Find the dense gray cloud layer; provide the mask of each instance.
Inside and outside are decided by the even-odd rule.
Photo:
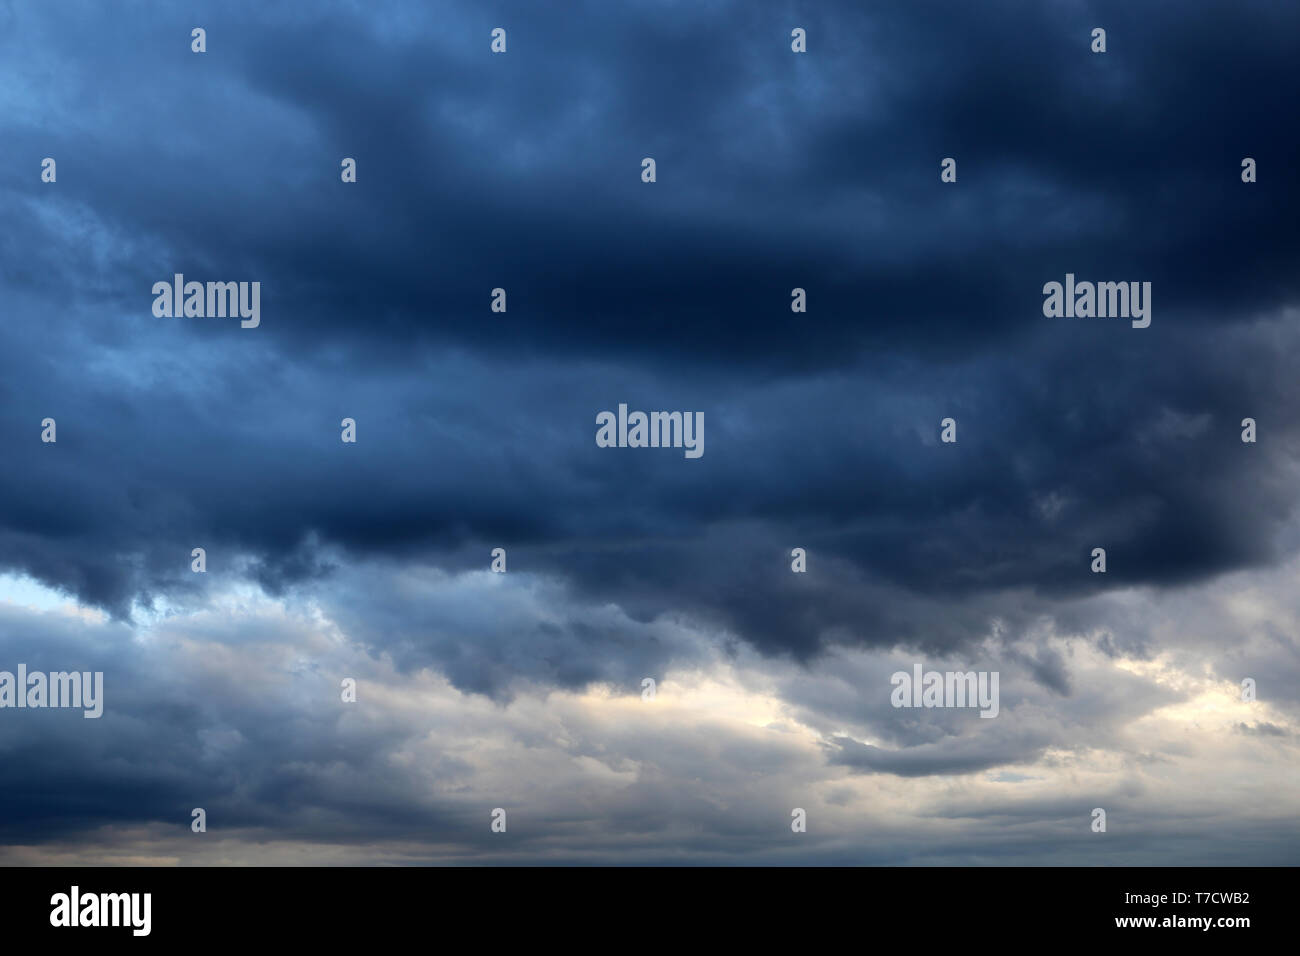
[[[486,753],[513,754],[550,695],[572,707],[551,739],[578,770],[520,769],[556,783],[540,814],[569,844],[509,850],[501,859],[596,859],[599,839],[647,831],[667,862],[694,813],[709,832],[699,860],[759,853],[767,813],[783,826],[802,779],[824,782],[826,807],[854,807],[864,785],[1035,772],[1087,751],[1158,761],[1171,706],[1209,699],[1183,680],[1270,674],[1269,713],[1224,718],[1255,774],[1295,744],[1295,616],[1278,601],[1297,548],[1300,191],[1295,183],[1299,10],[1270,2],[1157,5],[639,3],[535,4],[156,5],[136,12],[61,2],[0,7],[0,296],[0,571],[75,599],[80,618],[4,611],[3,660],[86,656],[114,677],[112,723],[0,711],[4,762],[23,782],[5,789],[5,844],[53,844],[103,827],[159,827],[206,800],[247,837],[378,846],[419,830],[437,845],[424,859],[459,858],[498,772],[487,758],[415,744],[432,731],[392,701],[362,720],[339,713],[337,680],[366,665],[396,687],[441,680],[449,727],[462,711]],[[643,676],[688,675],[715,702],[733,668],[746,700],[779,700],[781,734],[818,745],[756,743],[719,715],[717,755],[679,712],[651,758],[632,718],[597,732],[605,711],[582,696],[607,685],[635,698]],[[1006,714],[973,723],[888,706],[888,673],[919,658],[1003,671]],[[618,406],[703,411],[705,455],[596,447],[596,413]],[[1152,323],[1043,317],[1043,283],[1078,278],[1152,282]],[[260,280],[263,321],[153,316],[151,286],[179,272],[194,280]],[[894,821],[935,861],[979,859],[973,832],[947,845],[931,823]],[[263,645],[299,680],[248,684]],[[843,846],[810,846],[808,858],[849,863],[857,827],[845,809]],[[751,772],[777,781],[762,808],[733,806]],[[1066,783],[1050,775],[1026,806],[1058,811]],[[509,551],[509,585],[478,578],[495,546]],[[1006,858],[1054,860],[1061,832]],[[1000,800],[981,791],[953,813],[972,818]],[[600,825],[562,795],[591,792]],[[1191,784],[1181,769],[1153,787],[1165,796]],[[207,548],[209,575],[190,573],[191,548]],[[1108,53],[1087,51],[1092,27],[1108,29]],[[957,158],[959,182],[939,183],[939,160]],[[809,573],[789,573],[794,546],[808,549]],[[343,156],[358,159],[358,183],[338,181]],[[508,54],[487,50],[495,26],[508,29]],[[958,444],[937,441],[944,417],[958,420]],[[809,53],[790,53],[792,27],[808,30]],[[1088,573],[1096,546],[1108,549],[1107,575]],[[208,53],[190,53],[192,27],[207,28]],[[1242,157],[1258,159],[1259,182],[1240,182]],[[58,183],[39,182],[43,157],[58,159]],[[658,182],[640,182],[641,157],[656,157]],[[356,445],[338,441],[343,417],[358,421]],[[790,312],[791,288],[807,289],[808,313]],[[860,858],[919,861],[896,846]],[[44,417],[58,420],[58,443],[38,441]],[[508,312],[488,311],[493,288],[508,290]],[[1259,443],[1239,441],[1246,416],[1258,420]],[[1133,812],[1162,817],[1136,788]],[[1242,811],[1241,832],[1272,824]]]

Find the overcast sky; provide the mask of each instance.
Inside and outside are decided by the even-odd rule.
[[[1300,862],[1296,820],[1300,718],[1300,190],[1299,186],[1300,9],[1268,0],[1213,3],[711,2],[0,3],[0,670],[102,670],[105,712],[0,709],[0,863],[390,863],[1283,864]],[[596,446],[596,414],[618,408],[703,412],[705,453]],[[914,667],[1000,674],[1000,711],[894,708],[889,675]],[[1077,280],[1151,282],[1151,322],[1043,316],[1044,283]],[[261,282],[261,322],[153,315],[153,283],[186,280]],[[489,571],[491,549],[507,549],[507,573]],[[957,159],[957,182],[939,181],[944,157]],[[1242,183],[1242,158],[1257,160],[1258,182]]]

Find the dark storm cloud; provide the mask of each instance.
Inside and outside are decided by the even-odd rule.
[[[215,568],[241,570],[274,594],[331,572],[320,552],[481,568],[491,547],[508,547],[513,567],[561,577],[582,597],[616,602],[636,620],[686,613],[770,651],[809,657],[830,640],[943,648],[982,639],[994,614],[1021,629],[1061,599],[1116,585],[1171,585],[1276,560],[1273,532],[1294,509],[1296,331],[1274,313],[1295,298],[1297,191],[1284,171],[1298,151],[1285,105],[1295,85],[1294,11],[1268,4],[1214,6],[1203,17],[1017,5],[855,10],[682,4],[548,9],[524,3],[497,10],[338,6],[306,17],[250,5],[119,19],[88,5],[66,20],[32,9],[13,14],[6,42],[11,71],[4,193],[3,437],[12,457],[0,484],[0,562],[125,616],[136,601],[196,599],[189,549],[204,545]],[[618,404],[705,411],[705,457],[595,448],[594,413]],[[263,281],[263,327],[151,316],[149,286],[177,271],[198,278]],[[1040,287],[1065,274],[1154,282],[1154,324],[1044,319]],[[480,657],[451,668],[466,687],[495,690],[509,676],[491,663],[506,635],[485,636]],[[611,655],[589,666],[541,666],[534,676],[570,685],[627,670]],[[1048,686],[1068,690],[1062,669],[1046,656],[1028,662]],[[486,35],[497,24],[510,30],[510,53],[491,57]],[[1242,446],[1237,423],[1248,414],[1261,421],[1261,444]],[[958,446],[933,442],[943,416],[959,419]],[[34,442],[44,415],[60,420],[57,447]],[[792,546],[808,547],[813,574],[789,574]],[[57,186],[35,181],[43,155],[60,158]],[[1087,53],[1091,26],[1109,28],[1111,53]],[[1085,573],[1092,547],[1108,548],[1108,577]],[[809,29],[810,54],[789,54],[790,26]],[[939,184],[938,160],[958,158],[959,185]],[[344,415],[361,423],[356,448],[337,442]],[[1260,159],[1260,183],[1238,181],[1241,156]],[[209,53],[189,53],[188,29],[208,27]],[[338,182],[340,157],[358,157],[359,183]],[[659,183],[638,181],[643,155],[659,159]],[[808,315],[788,311],[794,285],[809,290]],[[486,309],[494,286],[510,294],[506,315]],[[1201,67],[1219,56],[1240,66],[1225,75]]]
[[[897,751],[890,751],[844,738],[835,741],[842,748],[833,761],[863,771],[887,773],[904,776],[917,776],[939,774],[963,774],[1036,759],[1050,742],[1046,734],[1039,734],[1037,740],[1019,741],[1014,745],[992,748],[975,744],[969,739],[952,738],[935,744],[926,744]]]
[[[447,824],[453,809],[423,809],[408,777],[388,758],[420,728],[399,728],[390,717],[352,722],[338,705],[338,680],[321,662],[329,656],[318,646],[316,664],[305,666],[282,653],[292,641],[300,651],[311,641],[299,622],[273,634],[233,620],[193,624],[191,631],[171,630],[159,644],[135,642],[123,625],[32,614],[5,606],[0,611],[1,670],[25,661],[31,671],[77,669],[103,672],[103,717],[87,721],[78,710],[6,710],[0,725],[0,746],[7,770],[0,806],[0,843],[42,842],[112,824],[161,823],[187,833],[193,807],[205,808],[214,827],[270,828],[287,838],[330,829],[341,839]],[[444,785],[466,778],[470,767],[446,752],[425,767]],[[335,775],[341,766],[352,768],[344,780]],[[239,644],[253,653],[235,657]]]
[[[1121,7],[1079,11],[943,4],[925,18],[903,4],[868,12],[808,11],[814,53],[790,56],[785,21],[802,14],[727,5],[553,10],[526,3],[498,11],[430,11],[400,29],[389,28],[383,7],[287,20],[251,7],[212,12],[212,52],[197,58],[172,38],[193,13],[119,26],[124,42],[108,43],[93,13],[60,31],[59,54],[118,76],[119,87],[84,91],[42,125],[12,129],[16,151],[66,149],[72,162],[59,196],[84,200],[130,237],[153,237],[159,246],[116,280],[123,303],[162,270],[250,268],[265,276],[280,317],[267,330],[311,351],[342,339],[356,346],[417,340],[576,354],[586,351],[799,367],[843,363],[865,347],[917,352],[1004,345],[1037,317],[1040,283],[1064,271],[1139,274],[1156,282],[1161,310],[1269,307],[1294,298],[1296,190],[1282,172],[1298,135],[1283,119],[1296,76],[1286,41],[1296,13],[1270,4],[1218,8],[1221,17],[1141,19]],[[516,41],[504,57],[484,53],[492,14],[509,20]],[[1096,20],[1110,23],[1114,50],[1103,57],[1085,52],[1087,31]],[[1236,170],[1247,153],[1278,169],[1243,191]],[[814,308],[793,336],[789,287],[808,287]],[[486,291],[499,284],[515,292],[515,307],[503,316],[486,313]],[[938,188],[938,159],[950,154],[962,163],[961,189]],[[1241,67],[1226,78],[1189,67],[1229,51]],[[340,156],[358,156],[361,181],[344,190],[336,174]],[[661,181],[647,188],[637,176],[643,154],[660,159]],[[94,109],[118,122],[96,129]],[[153,109],[126,112],[138,96]]]
[[[6,710],[0,722],[0,846],[104,847],[107,827],[143,827],[178,860],[276,840],[356,849],[362,861],[1136,862],[1295,857],[1286,786],[1300,678],[1291,635],[1300,352],[1296,8],[1267,2],[1183,5],[967,3],[377,3],[106,6],[57,2],[0,5],[0,570],[25,573],[111,615],[20,612],[0,592],[0,666],[104,671],[106,715]],[[893,709],[888,675],[915,657],[930,666],[1001,671],[1001,715]],[[1041,287],[1073,271],[1080,279],[1152,281],[1152,325],[1043,317]],[[637,410],[703,410],[705,454],[595,447],[595,415],[622,402]],[[179,271],[191,279],[262,282],[262,322],[153,316],[151,286]],[[1087,811],[1101,802],[1126,844],[1087,843]],[[785,841],[794,805],[815,820],[802,846]],[[486,812],[511,806],[511,843],[489,834]],[[189,840],[192,807],[207,808],[213,841]],[[1230,698],[1250,675],[1260,681],[1257,709]],[[360,678],[359,703],[340,703],[342,675]],[[509,574],[486,573],[493,547],[508,549]],[[669,689],[637,710],[644,676]],[[494,26],[510,31],[506,56],[487,51]],[[808,29],[809,54],[789,52],[791,27]],[[1087,52],[1093,26],[1109,30],[1106,55]],[[943,417],[958,419],[958,444],[937,442]],[[1240,183],[1241,157],[1259,160],[1259,183]],[[38,182],[43,157],[58,158],[58,184]],[[790,573],[790,548],[808,549],[808,574]],[[208,53],[190,53],[189,29],[208,29]],[[338,181],[343,156],[359,160],[357,184]],[[944,156],[959,160],[958,184],[939,183]],[[658,160],[658,183],[640,183],[641,157]],[[343,417],[358,420],[357,445],[338,441]],[[208,574],[190,572],[191,548],[207,548]],[[492,288],[508,290],[509,312],[488,311]],[[1238,440],[1245,416],[1259,421],[1258,444]],[[1087,571],[1097,546],[1108,549],[1108,574]],[[794,286],[808,290],[809,313],[789,311]],[[58,443],[38,441],[44,417],[58,420]],[[1243,788],[1214,803],[1227,773]],[[1206,723],[1189,735],[1179,704]]]

